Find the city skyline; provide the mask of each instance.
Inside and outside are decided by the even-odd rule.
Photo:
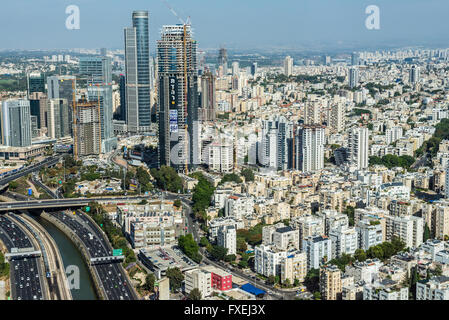
[[[433,0],[424,2],[399,0],[393,3],[383,0],[372,3],[368,1],[356,1],[338,2],[327,0],[313,1],[279,1],[274,5],[266,1],[240,3],[233,0],[225,3],[171,0],[169,3],[182,19],[191,18],[195,37],[204,49],[222,46],[240,49],[281,47],[314,49],[334,48],[349,48],[383,46],[416,46],[420,45],[437,46],[446,44],[445,36],[449,28],[449,23],[445,21],[444,8],[449,9],[449,4],[441,0]],[[156,41],[160,36],[161,26],[179,23],[178,19],[173,15],[163,1],[134,1],[130,3],[106,2],[102,0],[94,3],[83,0],[73,1],[63,1],[45,0],[37,4],[28,0],[22,0],[12,3],[5,3],[0,14],[0,27],[15,32],[2,34],[2,49],[87,48],[123,48],[123,28],[129,25],[129,15],[135,10],[149,10],[150,52],[154,54]],[[80,10],[80,30],[66,30],[65,23],[68,16],[65,12],[68,5],[77,5]],[[365,25],[365,20],[369,15],[364,10],[370,5],[377,5],[380,10],[380,30],[368,30]],[[23,10],[24,3],[29,10]]]

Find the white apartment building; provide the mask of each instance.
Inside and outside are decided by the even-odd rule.
[[[328,237],[324,236],[311,236],[306,238],[302,242],[302,249],[307,255],[307,266],[308,270],[313,269],[319,269],[322,264],[330,260],[332,256],[332,252],[331,241]]]
[[[387,145],[389,145],[394,142],[402,138],[403,134],[403,128],[399,126],[394,126],[396,127],[388,128],[386,131],[386,141]]]
[[[394,288],[396,287],[386,287],[382,285],[378,285],[376,284],[372,285],[368,284],[364,286],[363,293],[363,300],[408,300],[409,292],[408,287]]]
[[[240,229],[244,228],[244,224],[243,221],[239,221],[232,217],[220,217],[209,221],[208,225],[209,229],[209,237],[212,242],[216,241],[218,236],[218,231],[220,227],[225,226],[234,226],[237,230]]]
[[[291,285],[293,284],[295,279],[298,279],[299,282],[303,282],[307,274],[307,257],[306,253],[299,251],[293,251],[287,253],[287,257],[281,259],[281,281],[284,283],[288,278]]]
[[[304,216],[296,217],[292,219],[290,224],[294,229],[299,229],[299,233],[300,247],[302,247],[302,243],[305,238],[312,236],[317,236],[325,234],[325,226],[324,219],[321,217],[310,215],[306,215]]]
[[[320,170],[324,168],[324,156],[325,134],[325,127],[318,125],[305,125],[302,127],[298,128],[296,140],[296,150],[297,154],[296,161],[296,168],[305,172]]]
[[[286,250],[299,249],[299,230],[293,228],[289,226],[286,227],[283,223],[278,223],[278,224],[271,226],[272,225],[263,227],[262,232],[262,243],[266,245],[273,245],[276,249],[281,250]]]
[[[234,225],[230,225],[228,226],[223,226],[219,227],[217,237],[217,244],[227,249],[228,249],[227,254],[229,255],[233,254],[235,255],[237,251],[236,248],[236,229]]]
[[[227,138],[222,138],[216,140],[206,147],[207,153],[208,155],[207,160],[207,164],[210,170],[214,172],[228,173],[232,171],[234,164],[233,154],[234,148],[232,140]]]
[[[293,73],[293,58],[292,58],[289,56],[287,56],[284,60],[284,74],[287,76],[291,76]]]
[[[363,282],[370,284],[375,282],[378,278],[379,269],[384,264],[380,260],[376,259],[368,260],[362,262],[356,262],[351,265],[346,267],[345,271],[345,275],[351,276],[354,278],[354,282],[365,281]]]
[[[392,241],[393,237],[397,237],[405,243],[407,248],[417,248],[422,244],[423,240],[424,222],[421,217],[409,216],[403,216],[399,217],[393,216],[386,216],[386,237],[387,241]]]
[[[225,208],[225,216],[233,217],[239,220],[243,217],[252,214],[254,211],[254,201],[253,197],[235,194],[230,196],[226,199]]]
[[[371,247],[383,243],[383,230],[381,224],[373,221],[374,220],[363,219],[356,224],[356,229],[358,236],[358,245],[360,249],[367,250]]]
[[[283,258],[287,257],[287,251],[281,251],[274,249],[272,246],[260,245],[255,247],[255,253],[254,264],[256,272],[263,275],[267,277],[271,276],[281,275],[281,263]]]
[[[332,253],[332,259],[340,257],[343,254],[347,254],[351,255],[354,254],[358,247],[358,240],[357,233],[355,228],[350,228],[346,226],[343,226],[333,229],[329,232],[329,238],[331,239]]]
[[[368,128],[362,127],[358,127],[350,129],[349,134],[349,143],[348,148],[349,150],[350,164],[357,168],[359,170],[364,169],[368,167],[369,149],[369,132]]]
[[[416,300],[449,300],[449,277],[443,276],[435,276],[428,280],[418,281],[416,285]]]
[[[189,270],[184,273],[185,277],[185,293],[188,294],[196,287],[201,293],[202,298],[210,296],[212,291],[212,287],[211,272],[206,271],[201,269],[196,269],[192,270]]]

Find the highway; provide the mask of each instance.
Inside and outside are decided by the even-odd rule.
[[[12,181],[17,179],[30,173],[42,169],[40,168],[52,166],[56,164],[60,161],[60,157],[50,157],[37,164],[32,165],[22,169],[22,170],[12,173],[12,172],[1,177],[0,180],[0,185],[5,185]]]
[[[45,290],[43,284],[43,273],[39,261],[39,257],[25,257],[21,258],[15,258],[10,261],[11,294],[12,300],[43,300],[47,297],[44,293]],[[10,254],[13,248],[22,249],[27,249],[32,248],[36,249],[31,240],[20,226],[9,218],[4,215],[0,216],[0,239],[6,247]]]
[[[42,226],[33,219],[25,214],[19,215],[15,215],[14,218],[24,225],[35,237],[38,240],[44,260],[45,271],[51,300],[72,300],[72,296],[68,284],[63,262],[58,248],[55,242]]]
[[[108,241],[102,231],[98,229],[95,223],[88,218],[85,214],[79,211],[69,212],[50,212],[49,214],[67,226],[70,230],[74,232],[87,249],[91,258],[112,256],[112,249],[109,245]],[[132,287],[128,282],[125,272],[121,266],[119,261],[115,262],[110,262],[99,264],[95,264],[92,266],[95,271],[108,300],[133,300],[138,298]]]
[[[88,205],[89,202],[114,202],[127,201],[149,199],[149,196],[117,196],[113,197],[103,197],[81,198],[73,198],[53,199],[31,200],[24,201],[6,202],[0,202],[0,211],[28,210],[37,209],[59,208],[63,208],[80,207]]]
[[[94,258],[109,257],[113,255],[113,249],[103,231],[97,225],[94,221],[81,211],[68,211],[66,212],[49,212],[49,214],[68,227],[80,240],[88,251],[90,258]],[[97,263],[92,266],[96,273],[101,286],[108,300],[138,300],[137,295],[128,280],[125,272],[119,260]],[[73,203],[73,200],[84,205],[91,201],[99,200],[102,201],[118,201],[139,200],[149,198],[139,196],[137,197],[108,197],[81,199],[54,199],[46,202],[46,204],[53,201],[59,202]],[[54,198],[58,198],[58,195],[52,192],[47,192]],[[49,189],[44,184],[44,190]],[[41,205],[44,203],[37,201]]]
[[[49,195],[54,199],[58,199],[61,198],[60,195],[60,193],[58,192],[60,189],[57,190],[57,192],[53,192],[49,187],[42,183],[37,174],[33,173],[31,180],[33,183],[37,185],[41,188]]]

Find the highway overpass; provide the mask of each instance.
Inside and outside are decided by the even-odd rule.
[[[37,209],[59,208],[63,209],[66,208],[87,206],[89,202],[107,202],[111,203],[118,202],[123,202],[144,200],[148,200],[150,196],[126,196],[118,197],[116,196],[114,197],[83,198],[74,198],[52,199],[32,200],[24,201],[4,202],[0,202],[0,211],[30,210]]]
[[[0,185],[7,185],[8,183],[21,177],[27,175],[32,172],[35,171],[39,170],[44,167],[48,167],[52,166],[56,164],[60,161],[60,157],[50,157],[37,164],[31,165],[14,172],[12,171],[5,174],[0,177]]]

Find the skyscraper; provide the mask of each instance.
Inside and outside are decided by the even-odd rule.
[[[349,134],[349,143],[348,147],[349,151],[349,160],[351,165],[355,166],[359,170],[364,169],[368,167],[369,145],[369,132],[368,128],[362,127],[358,127],[350,129]]]
[[[159,166],[164,165],[172,166],[179,171],[187,171],[192,166],[199,163],[200,153],[197,149],[199,136],[198,127],[198,107],[199,101],[198,94],[197,57],[196,53],[197,47],[196,41],[192,39],[191,25],[167,25],[162,28],[161,40],[157,41],[158,69],[158,107],[159,140],[158,157]]]
[[[328,111],[328,124],[330,128],[333,133],[337,133],[343,131],[345,122],[345,106],[343,103],[339,102],[333,105],[332,105]]]
[[[79,73],[87,77],[88,84],[110,84],[112,81],[112,73],[111,58],[104,56],[96,57],[81,57],[79,64]]]
[[[2,107],[1,121],[2,133],[2,144],[7,146],[22,147],[30,146],[32,137],[31,126],[31,118],[29,101],[25,99],[17,99],[15,100],[7,100],[3,102]]]
[[[219,50],[218,61],[218,65],[223,67],[223,71],[225,75],[227,73],[228,65],[227,50],[224,48],[220,48]]]
[[[360,63],[360,57],[358,53],[357,52],[353,52],[351,56],[351,62],[352,66],[358,66]]]
[[[298,128],[296,139],[296,151],[297,155],[296,160],[296,168],[304,172],[320,170],[324,168],[324,156],[325,134],[325,127],[318,125],[306,125]]]
[[[117,140],[113,133],[113,126],[112,119],[113,121],[112,100],[112,85],[92,85],[88,87],[88,101],[94,103],[98,105],[100,109],[101,145],[100,153],[107,153],[111,151],[116,148],[117,144]]]
[[[133,26],[124,29],[125,43],[125,59],[126,81],[126,103],[128,131],[132,133],[140,133],[150,131],[151,117],[150,77],[149,35],[148,22],[148,11],[134,11],[132,15]]]
[[[28,99],[32,93],[36,92],[45,93],[45,78],[44,74],[40,73],[31,73],[27,74],[27,89]]]
[[[420,70],[418,66],[413,65],[410,70],[409,75],[410,82],[411,84],[415,84],[419,82],[420,76]]]
[[[199,116],[199,120],[206,121],[215,121],[216,106],[215,77],[211,72],[207,72],[201,76],[201,108]]]
[[[359,72],[358,68],[353,67],[349,69],[349,84],[350,88],[353,88],[358,86],[359,80]]]
[[[81,101],[77,103],[76,114],[77,121],[75,129],[77,133],[74,142],[78,155],[95,155],[100,153],[101,143],[100,109],[96,102]]]
[[[47,78],[47,90],[48,94],[47,95],[48,99],[67,99],[69,106],[69,119],[71,119],[70,124],[70,132],[72,132],[73,107],[73,102],[74,88],[76,91],[76,77],[67,75],[65,76],[52,76]]]
[[[30,101],[30,110],[31,116],[36,116],[37,123],[37,127],[38,129],[42,129],[47,127],[46,112],[47,114],[47,97],[44,93],[36,92],[32,92],[29,97]]]
[[[111,60],[109,57],[102,56],[98,57],[84,57],[80,59],[80,68],[79,73],[87,77],[88,91],[88,101],[97,103],[100,108],[101,141],[101,153],[106,153],[111,151],[117,146],[117,141],[113,133],[113,118],[112,83],[112,71]]]
[[[257,74],[257,69],[258,65],[257,62],[254,62],[251,66],[251,75],[254,76],[255,76],[256,72]]]
[[[70,136],[71,132],[70,133],[71,120],[69,117],[69,104],[67,99],[47,99],[47,127],[48,129],[47,136],[53,139],[58,139],[62,137]]]
[[[234,61],[232,64],[232,75],[234,76],[238,76],[240,71],[239,63],[238,61]]]
[[[121,74],[120,75],[119,83],[120,99],[120,105],[119,120],[121,120],[126,122],[126,117],[127,113],[126,108],[126,79],[125,75]]]
[[[293,72],[293,58],[292,58],[289,56],[287,56],[284,60],[284,74],[287,76],[291,76]]]
[[[264,166],[279,170],[284,170],[292,168],[293,164],[292,148],[293,144],[293,124],[287,120],[284,116],[275,116],[267,120],[262,121],[262,137],[259,146],[259,163]]]

